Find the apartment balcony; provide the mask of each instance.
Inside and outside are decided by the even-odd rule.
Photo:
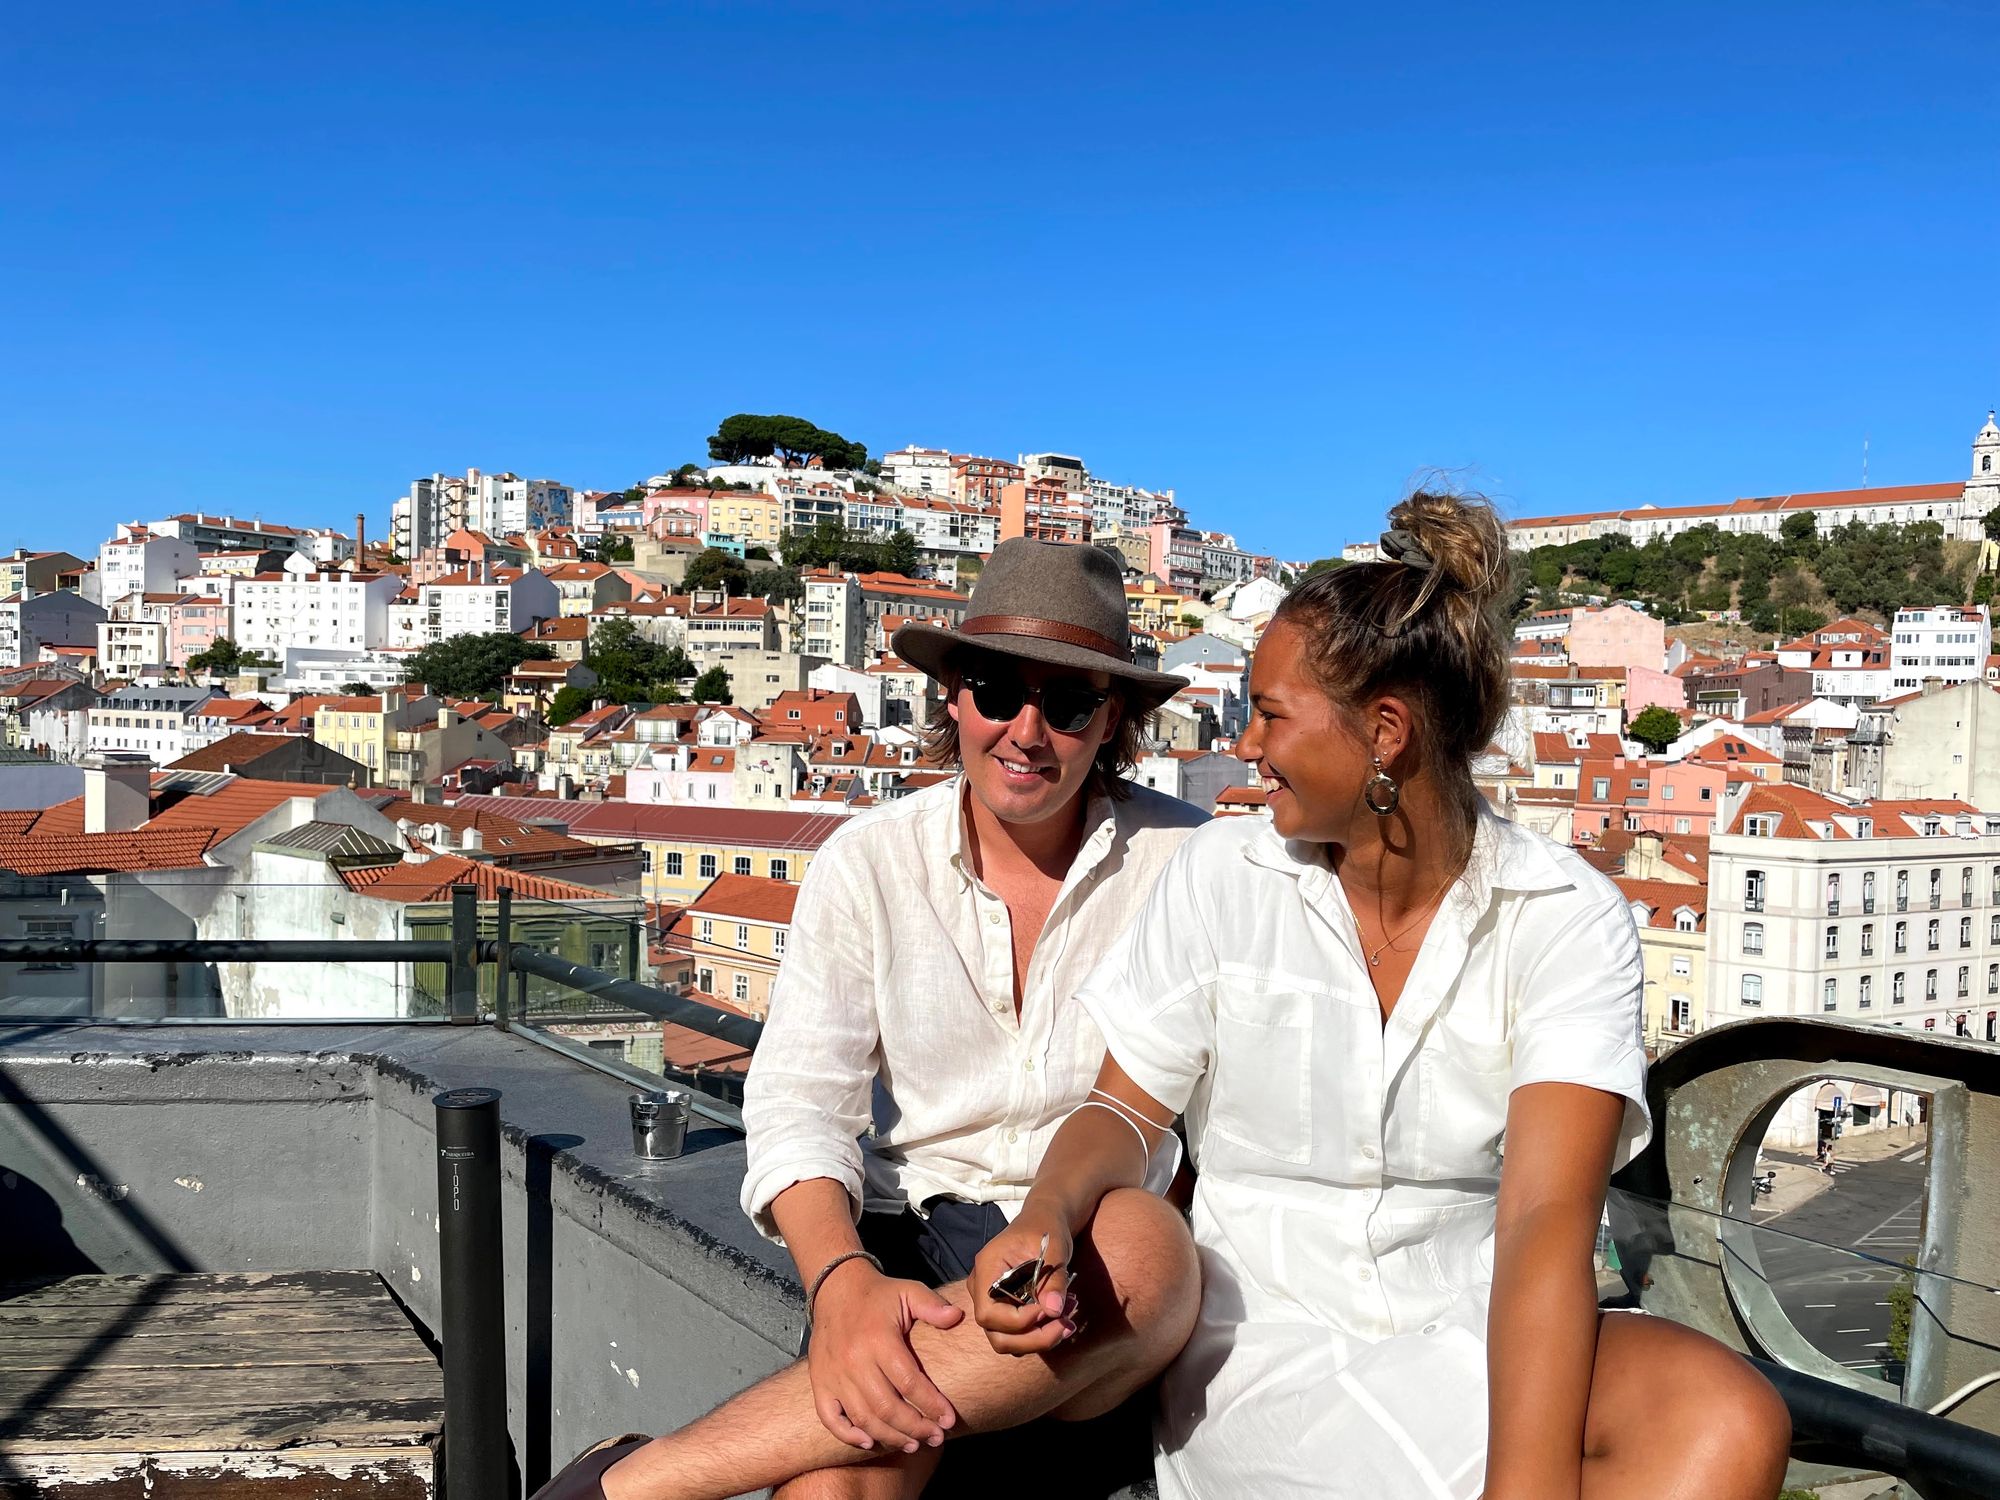
[[[0,1494],[70,1495],[80,1475],[113,1491],[224,1496],[269,1480],[273,1493],[481,1499],[525,1494],[583,1445],[609,1434],[677,1426],[794,1356],[803,1326],[803,1298],[788,1257],[756,1235],[737,1207],[744,1148],[724,1080],[742,1076],[761,1028],[658,987],[574,962],[515,913],[483,913],[464,895],[432,941],[0,941],[0,1159],[10,1191],[5,1277],[36,1283],[0,1303]],[[1794,1486],[1893,1476],[1935,1500],[2000,1494],[2000,1246],[1985,1229],[2000,1206],[2000,1180],[1969,1168],[1993,1150],[2000,1051],[1864,1026],[1771,1019],[1674,1039],[1651,1073],[1655,1142],[1614,1184],[1599,1289],[1608,1301],[1701,1327],[1763,1362],[1795,1416]],[[317,987],[334,1009],[311,1021],[250,1018],[159,981],[164,972],[260,976],[373,964],[406,976],[396,1012],[348,1017],[375,993],[356,983]],[[1819,1194],[1778,1133],[1792,1107],[1834,1088],[1850,1102],[1852,1162],[1838,1192]],[[684,1150],[664,1161],[636,1156],[628,1096],[671,1083],[695,1092]],[[953,1444],[933,1495],[1019,1456],[1003,1434]],[[660,1038],[665,1073],[643,1069],[599,1044],[619,1036]],[[65,1012],[49,998],[64,976],[121,1004]],[[490,1135],[463,1130],[485,1089],[499,1091]],[[1768,1168],[1799,1201],[1775,1213],[1755,1181]],[[1871,1204],[1911,1197],[1886,1227]]]

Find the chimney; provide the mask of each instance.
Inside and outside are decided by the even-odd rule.
[[[477,853],[483,851],[483,834],[477,827],[468,827],[463,832],[461,842],[461,849],[468,853]]]
[[[128,832],[143,826],[150,814],[150,760],[144,755],[103,753],[85,762],[84,809],[84,833]]]
[[[358,565],[365,559],[365,514],[357,513],[355,520],[355,557]]]

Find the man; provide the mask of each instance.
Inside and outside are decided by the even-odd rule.
[[[799,893],[787,958],[745,1091],[748,1162],[742,1203],[762,1231],[789,1246],[808,1295],[809,1359],[748,1390],[688,1428],[643,1447],[615,1446],[559,1475],[547,1495],[612,1497],[725,1496],[777,1484],[784,1499],[915,1497],[935,1470],[946,1435],[1007,1427],[1048,1413],[1069,1420],[1100,1418],[1152,1381],[1185,1341],[1198,1303],[1198,1274],[1185,1225],[1159,1198],[1134,1191],[1107,1198],[1077,1259],[1081,1304],[1060,1349],[1036,1358],[973,1325],[961,1282],[977,1252],[1025,1198],[1048,1140],[1087,1096],[1105,1050],[1102,1036],[1071,995],[1143,903],[1165,861],[1204,814],[1123,779],[1137,752],[1144,716],[1185,684],[1133,665],[1120,568],[1101,549],[1010,539],[993,552],[957,632],[911,623],[895,632],[893,650],[940,681],[945,702],[930,724],[930,756],[961,775],[853,821],[823,847]]]

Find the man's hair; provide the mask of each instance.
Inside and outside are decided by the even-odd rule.
[[[1097,751],[1085,793],[1099,792],[1116,801],[1129,797],[1132,784],[1128,778],[1145,746],[1147,716],[1134,712],[1123,682],[1113,675],[1109,693],[1119,707],[1118,725]],[[951,716],[948,708],[963,675],[958,652],[944,660],[940,677],[943,696],[928,718],[923,741],[924,758],[933,765],[956,770],[963,765],[957,723]]]

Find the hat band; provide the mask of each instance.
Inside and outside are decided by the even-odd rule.
[[[1050,640],[1101,653],[1123,661],[1128,659],[1128,652],[1110,639],[1086,628],[1062,622],[1014,615],[982,615],[965,620],[959,628],[959,634],[972,636],[994,634],[1020,635]]]

